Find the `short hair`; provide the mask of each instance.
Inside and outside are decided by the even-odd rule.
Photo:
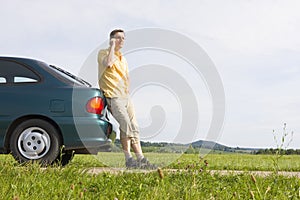
[[[124,30],[120,29],[116,29],[112,31],[111,30],[110,37],[111,38],[113,38],[116,33],[120,32],[124,33]]]

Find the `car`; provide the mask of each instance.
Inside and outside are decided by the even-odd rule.
[[[16,160],[20,163],[26,163],[30,161],[34,161],[46,165],[57,163],[64,165],[69,163],[74,154],[96,154],[100,151],[110,151],[111,145],[110,136],[112,132],[112,125],[107,118],[106,100],[101,90],[97,88],[93,88],[88,82],[70,73],[63,69],[35,59],[28,58],[0,56],[0,153],[5,154],[11,153]]]

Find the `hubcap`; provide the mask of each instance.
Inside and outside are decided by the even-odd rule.
[[[25,129],[20,135],[20,136],[18,140],[18,149],[23,156],[29,159],[37,159],[41,158],[45,155],[46,155],[50,148],[50,142],[51,144],[50,138],[47,132],[39,127],[32,127]]]

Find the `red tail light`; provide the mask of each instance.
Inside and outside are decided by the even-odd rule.
[[[102,98],[100,97],[92,97],[94,98],[90,99],[86,105],[86,108],[87,112],[97,114],[101,114],[102,111],[104,107],[104,102]]]

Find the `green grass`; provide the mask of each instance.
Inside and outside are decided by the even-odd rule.
[[[182,168],[188,163],[200,163],[204,160],[207,160],[208,164],[208,169],[219,170],[233,170],[254,171],[273,171],[275,166],[273,162],[276,156],[270,155],[262,155],[240,154],[209,154],[201,160],[198,155],[191,154],[187,154],[178,159],[177,163],[173,163],[168,167],[177,168]],[[278,161],[278,166],[279,170],[284,171],[300,171],[300,156],[296,155],[288,155],[281,157]]]
[[[149,158],[150,161],[158,165],[159,167],[166,168],[184,169],[187,167],[192,165],[202,167],[204,164],[204,160],[207,160],[208,164],[207,169],[216,170],[233,170],[256,171],[274,171],[274,165],[273,161],[275,158],[275,156],[269,155],[262,155],[240,154],[209,154],[204,157],[201,160],[198,154],[182,154],[148,153],[144,154]],[[90,155],[76,155],[73,160],[71,164],[84,167],[101,167],[105,166],[116,167],[124,167],[124,157],[122,153],[100,153],[96,156]],[[278,164],[279,170],[284,171],[300,171],[300,156],[296,155],[285,155],[279,159]]]
[[[170,165],[163,168],[163,177],[161,177],[157,171],[147,172],[136,171],[136,174],[129,171],[120,172],[119,174],[114,174],[106,172],[95,175],[86,173],[87,168],[105,166],[100,161],[122,167],[124,167],[124,159],[122,154],[116,153],[102,153],[97,156],[85,155],[76,155],[73,161],[67,166],[63,168],[59,167],[40,168],[37,164],[29,164],[26,166],[19,166],[10,155],[0,155],[0,199],[40,199],[119,199],[149,199],[153,200],[158,199],[271,199],[300,199],[300,179],[296,177],[287,177],[274,174],[264,177],[251,177],[251,173],[221,175],[217,173],[212,175],[208,171],[212,169],[244,170],[248,171],[255,170],[273,170],[272,157],[261,155],[229,154],[219,155],[211,154],[202,159],[197,155],[183,155],[182,157],[166,154],[147,154],[150,160],[157,163],[168,162],[176,157],[178,159]],[[283,156],[279,161],[280,169],[291,171],[300,171],[298,156]],[[188,169],[170,172],[167,168]],[[205,166],[204,160],[207,160],[209,166]],[[167,156],[174,156],[167,161]],[[199,170],[201,167],[203,171]]]

